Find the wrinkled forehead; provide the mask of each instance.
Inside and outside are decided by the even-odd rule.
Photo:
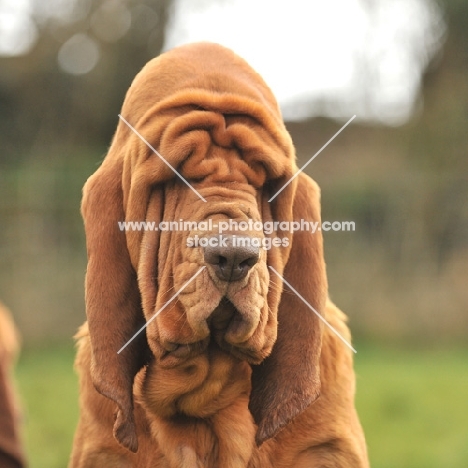
[[[295,154],[289,135],[284,127],[278,128],[276,124],[268,121],[268,112],[260,110],[264,115],[248,114],[243,108],[234,113],[235,103],[230,102],[230,110],[223,109],[227,104],[222,102],[212,108],[203,108],[202,103],[195,105],[186,105],[178,109],[166,109],[168,115],[164,116],[163,110],[148,117],[143,124],[142,133],[148,135],[153,146],[158,148],[159,152],[156,156],[150,148],[146,148],[148,164],[152,166],[152,171],[159,176],[161,181],[170,179],[176,176],[194,181],[200,181],[206,179],[215,184],[232,183],[245,183],[257,188],[262,187],[266,182],[284,177],[291,177],[295,171]]]
[[[209,129],[199,129],[193,131],[195,137],[189,153],[179,167],[179,171],[184,178],[194,182],[200,182],[204,181],[206,186],[213,185],[233,186],[244,185],[249,185],[257,189],[261,188],[267,181],[273,177],[275,171],[272,162],[282,156],[266,145],[262,145],[259,139],[258,129],[254,130],[244,123],[248,118],[244,116],[239,117],[229,116],[225,118],[217,114],[211,114],[211,120],[216,127]],[[192,135],[187,135],[188,140]]]

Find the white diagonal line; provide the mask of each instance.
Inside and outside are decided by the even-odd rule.
[[[199,269],[197,273],[191,277],[191,279],[186,282],[175,295],[170,298],[150,319],[121,347],[117,354],[120,354],[139,334],[159,315],[178,295],[198,276],[206,267],[204,266]]]
[[[269,203],[275,198],[304,170],[313,160],[317,156],[338,136],[338,134],[342,132],[345,128],[347,126],[355,119],[356,115],[349,119],[347,123],[343,125],[343,126],[326,144],[322,146],[323,147],[318,151],[295,173],[287,183],[268,200]]]
[[[358,353],[347,340],[331,325],[314,309],[294,287],[271,266],[268,267],[290,288],[304,303],[306,305],[317,315],[319,319],[333,331],[354,353]]]
[[[202,201],[206,202],[206,200],[187,180],[157,151],[138,131],[119,113],[118,116],[137,136],[157,155],[176,175],[196,194]]]

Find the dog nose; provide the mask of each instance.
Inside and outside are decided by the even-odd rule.
[[[245,278],[248,272],[259,260],[259,247],[252,246],[252,238],[248,237],[228,236],[216,236],[208,239],[208,244],[204,249],[204,258],[205,262],[213,267],[218,278],[224,281],[237,281]]]

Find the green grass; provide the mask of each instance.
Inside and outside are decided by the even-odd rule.
[[[47,348],[29,349],[23,350],[16,372],[26,428],[24,438],[27,450],[30,468],[65,468],[68,463],[74,432],[78,418],[78,387],[77,378],[73,368],[73,361],[75,352],[72,344],[65,346],[55,346]]]
[[[468,350],[408,350],[359,346],[355,361],[355,367],[357,375],[357,407],[366,435],[372,468],[468,468]]]
[[[359,344],[355,362],[358,389],[357,406],[366,434],[372,468],[467,468],[468,461],[468,349],[416,350]],[[74,351],[70,345],[24,350],[17,368],[17,379],[25,414],[25,438],[31,468],[66,468],[78,415],[77,398],[77,380],[72,368]]]

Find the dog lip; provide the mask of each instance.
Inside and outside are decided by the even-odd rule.
[[[254,322],[247,317],[226,297],[224,297],[220,304],[209,318],[208,321],[210,328],[216,340],[220,339],[228,344],[236,346],[246,341],[255,331],[256,327]]]
[[[233,317],[238,312],[234,305],[224,296],[220,303],[209,317],[208,322],[210,329],[219,330],[223,330],[227,328]]]
[[[244,319],[241,320],[234,318],[230,323],[225,336],[225,340],[229,343],[233,345],[238,345],[246,341],[251,337],[255,330],[255,327],[252,326],[252,323]]]
[[[198,320],[190,320],[189,318],[189,324],[193,331],[197,336],[205,338],[209,336],[210,332],[209,326],[206,319]]]

